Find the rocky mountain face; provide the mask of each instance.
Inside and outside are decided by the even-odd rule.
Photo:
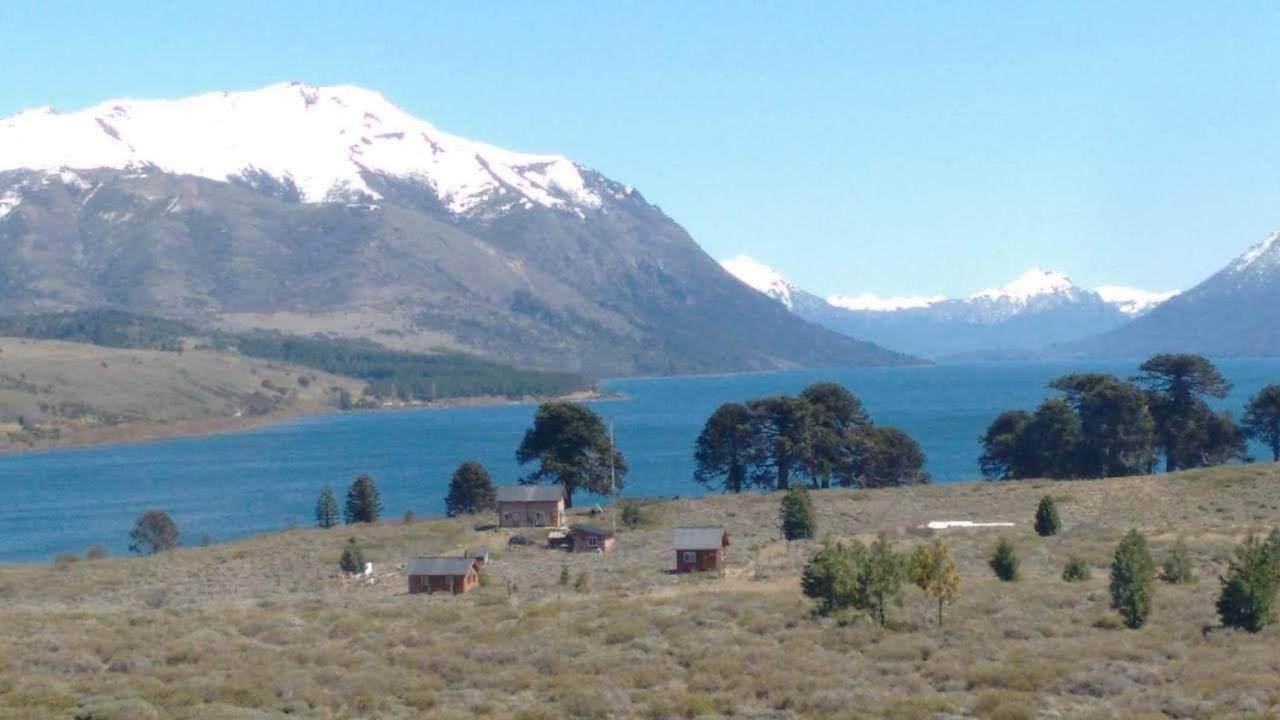
[[[615,375],[907,363],[913,359],[809,324],[726,274],[680,227],[636,191],[562,157],[518,154],[444,133],[365,89],[287,84],[247,93],[215,93],[177,101],[113,101],[68,115],[42,108],[0,121],[0,313],[112,307],[222,325],[371,338],[395,348],[460,350],[523,366]]]
[[[1058,348],[1063,354],[1124,357],[1143,357],[1162,352],[1192,352],[1215,356],[1280,356],[1280,233],[1274,233],[1197,286],[1163,303],[1132,322],[1107,333]]]
[[[1122,288],[1108,288],[1109,299],[1096,291],[1078,287],[1061,273],[1034,268],[1008,284],[954,300],[940,297],[882,298],[871,296],[821,298],[794,287],[780,275],[752,259],[741,257],[724,262],[725,267],[749,284],[776,299],[787,297],[785,304],[799,316],[842,333],[916,355],[933,358],[987,358],[1022,357],[1053,344],[1082,338],[1115,328],[1159,302],[1160,294]]]

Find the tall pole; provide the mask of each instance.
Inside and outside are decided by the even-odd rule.
[[[616,536],[617,516],[618,509],[617,504],[616,476],[615,465],[616,449],[613,423],[610,421],[610,457],[611,503],[612,529]]]

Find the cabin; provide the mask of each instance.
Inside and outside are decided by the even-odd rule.
[[[496,491],[496,500],[499,528],[548,527],[560,527],[564,525],[565,505],[563,488],[559,485],[519,485],[498,487]]]
[[[471,549],[464,553],[464,556],[472,559],[476,561],[478,567],[483,567],[488,564],[490,557],[490,550],[486,548],[479,548],[475,549]]]
[[[676,556],[676,573],[715,571],[722,570],[727,561],[727,549],[730,543],[727,531],[723,526],[712,527],[682,527],[675,530],[673,546]]]
[[[572,540],[571,551],[577,553],[606,553],[613,550],[615,542],[615,532],[611,529],[593,525],[577,525],[572,528],[571,534]]]
[[[418,557],[410,559],[406,565],[406,574],[408,578],[408,590],[410,594],[445,592],[460,594],[469,592],[479,586],[479,563],[476,558],[460,557]]]

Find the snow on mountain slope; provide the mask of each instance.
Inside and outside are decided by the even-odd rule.
[[[826,299],[829,304],[837,308],[854,311],[887,312],[917,308],[925,308],[947,299],[943,296],[904,296],[882,297],[872,293],[863,293],[856,296],[833,295]]]
[[[1250,273],[1255,274],[1280,270],[1280,230],[1268,236],[1265,240],[1249,249],[1230,264],[1225,271],[1230,274]]]
[[[776,300],[789,309],[794,309],[794,287],[776,270],[746,255],[740,255],[721,261],[721,265],[731,274],[744,283],[756,290]]]
[[[1122,286],[1100,286],[1095,289],[1103,300],[1112,305],[1127,315],[1134,316],[1143,314],[1152,308],[1178,294],[1180,291],[1150,291]]]
[[[465,214],[495,197],[513,193],[515,202],[572,210],[600,207],[601,197],[588,187],[580,168],[563,156],[521,154],[454,136],[408,114],[377,93],[354,86],[316,87],[290,82],[253,91],[210,93],[178,100],[111,100],[78,112],[60,113],[48,108],[26,111],[0,121],[0,170],[30,169],[52,171],[70,168],[157,169],[220,180],[264,173],[296,188],[301,200],[309,203],[347,199],[354,196],[380,197],[366,182],[366,172],[426,183],[451,212]]]
[[[1075,293],[1077,289],[1070,279],[1064,273],[1038,268],[1032,268],[1011,282],[1000,287],[984,290],[970,296],[969,300],[987,300],[998,301],[1005,300],[1024,305],[1034,298],[1049,295],[1064,295],[1069,296]]]

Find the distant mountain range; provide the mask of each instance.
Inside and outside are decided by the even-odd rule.
[[[1117,328],[1175,295],[1118,287],[1090,290],[1076,286],[1065,274],[1035,268],[1002,287],[985,290],[964,298],[948,298],[935,296],[882,298],[874,295],[820,297],[797,288],[775,271],[745,255],[722,262],[726,269],[750,286],[771,297],[801,317],[837,331],[910,353],[933,358],[1024,358],[1054,344],[1077,340]]]
[[[1182,293],[1127,324],[1097,336],[1052,348],[1056,354],[1096,356],[1137,357],[1162,352],[1194,352],[1214,356],[1280,356],[1280,233],[1274,233],[1200,284]]]
[[[525,155],[458,137],[411,116],[375,92],[351,86],[319,87],[290,82],[250,92],[214,93],[173,101],[114,100],[66,115],[44,107],[0,121],[0,314],[107,307],[205,322],[232,329],[261,328],[368,338],[399,349],[461,351],[524,367],[567,370],[600,376],[908,363],[914,359],[809,323],[731,278],[679,225],[635,190],[558,155]]]

